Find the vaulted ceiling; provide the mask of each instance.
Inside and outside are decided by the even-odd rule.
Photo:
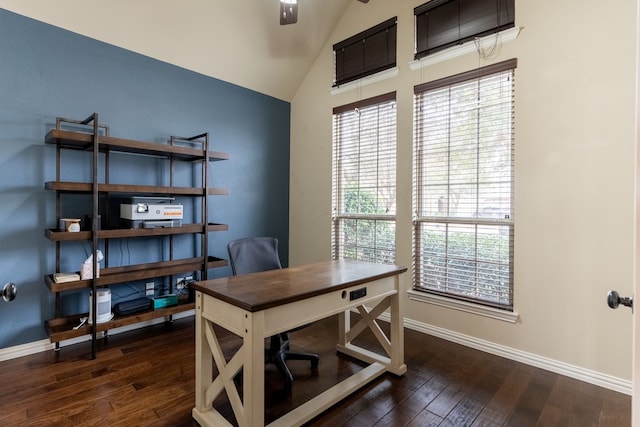
[[[289,102],[323,46],[348,7],[368,7],[357,0],[299,0],[298,23],[281,27],[279,23],[279,0],[108,0],[0,0],[0,7],[80,34],[266,94]]]

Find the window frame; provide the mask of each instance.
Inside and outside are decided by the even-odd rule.
[[[413,208],[414,212],[412,244],[414,269],[412,290],[414,295],[423,294],[430,294],[439,306],[444,298],[505,311],[513,312],[514,308],[513,296],[514,280],[513,268],[514,252],[514,234],[515,224],[513,212],[514,191],[515,109],[514,97],[515,89],[514,77],[518,59],[511,59],[499,63],[418,85],[414,87],[414,193]],[[465,84],[494,76],[504,72],[511,72],[510,95],[511,99],[510,120],[510,180],[509,211],[508,218],[479,218],[465,217],[461,218],[453,216],[434,217],[426,215],[421,207],[423,202],[423,167],[421,163],[423,121],[419,117],[420,101],[419,97],[429,92],[446,88],[451,88],[459,84]],[[456,225],[467,224],[475,224],[477,230],[478,225],[486,227],[508,227],[509,250],[508,295],[508,303],[498,302],[475,298],[435,289],[422,284],[423,249],[421,243],[422,238],[421,231],[424,224],[444,224]],[[441,257],[445,260],[444,270],[449,271],[454,269],[448,265],[449,249],[445,249],[446,254]],[[446,273],[445,288],[449,286],[449,273]],[[445,236],[449,237],[449,228],[446,228]],[[474,250],[477,250],[477,233],[476,241]],[[477,271],[479,264],[473,264]],[[476,263],[479,258],[474,258]],[[477,135],[481,134],[478,129]]]
[[[396,255],[396,214],[395,207],[397,199],[396,189],[397,183],[396,169],[397,165],[397,110],[396,91],[337,107],[333,108],[332,167],[332,259],[355,259],[376,262],[383,260],[388,263],[395,263]],[[381,171],[377,167],[382,160],[391,161],[393,181],[391,185],[393,189],[392,206],[391,213],[376,213],[346,212],[345,183],[343,177],[347,162],[346,155],[344,150],[348,150],[343,143],[351,134],[344,135],[344,123],[354,124],[345,114],[360,114],[359,110],[389,107],[393,109],[392,125],[376,127],[376,150],[380,150],[381,146],[379,138],[381,130],[385,132],[382,136],[392,136],[387,145],[393,145],[391,154],[387,153],[382,157],[377,155],[372,163],[363,159],[359,152],[355,161],[358,166],[376,165],[376,174]],[[361,223],[373,222],[375,232],[375,243],[372,247],[357,243],[348,245],[350,250],[355,250],[357,254],[356,258],[345,256],[344,229],[346,222]],[[379,223],[382,229],[391,227],[393,234],[391,242],[386,242],[382,239],[377,239]],[[357,141],[355,145],[360,147],[362,133],[371,132],[370,128],[363,129],[360,125],[360,115],[358,117]],[[377,178],[375,188],[376,203],[381,190],[390,186],[381,185]],[[361,194],[363,188],[370,191],[370,187],[362,186],[361,180],[362,176],[358,175],[357,194]],[[361,257],[363,252],[371,252],[375,254],[373,261],[368,257]]]

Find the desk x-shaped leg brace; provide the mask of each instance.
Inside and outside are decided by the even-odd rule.
[[[362,318],[351,328],[349,312],[342,312],[339,317],[339,336],[338,351],[369,363],[380,363],[386,366],[388,372],[398,375],[402,375],[407,372],[404,362],[403,318],[398,317],[400,312],[397,305],[403,303],[397,294],[385,297],[370,310],[362,304],[356,308]],[[388,357],[373,352],[352,344],[354,339],[367,328],[371,330]],[[378,318],[387,308],[391,308],[391,326],[389,338],[377,322]]]
[[[227,363],[214,328],[214,322],[205,315],[202,315],[196,325],[196,334],[204,334],[205,340],[196,340],[197,368],[203,375],[196,375],[196,390],[204,390],[203,394],[196,392],[196,411],[212,425],[221,426],[232,426],[229,422],[220,414],[212,408],[214,400],[225,390],[237,421],[240,426],[263,425],[264,417],[264,330],[262,326],[264,322],[262,313],[242,313],[241,325],[229,325],[229,330],[243,339],[243,343]],[[234,380],[235,376],[243,369],[243,382],[242,399]],[[213,369],[212,358],[218,371],[218,375],[213,379]]]

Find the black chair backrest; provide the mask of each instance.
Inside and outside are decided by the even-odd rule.
[[[278,253],[278,239],[270,237],[248,237],[235,240],[228,243],[227,247],[233,275],[239,275],[282,268]]]

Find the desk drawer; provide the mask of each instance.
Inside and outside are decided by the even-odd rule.
[[[328,293],[292,303],[283,305],[265,310],[265,320],[266,336],[291,329],[362,305],[374,305],[370,303],[376,302],[385,297],[397,294],[398,290],[398,276],[392,276],[375,281]]]

